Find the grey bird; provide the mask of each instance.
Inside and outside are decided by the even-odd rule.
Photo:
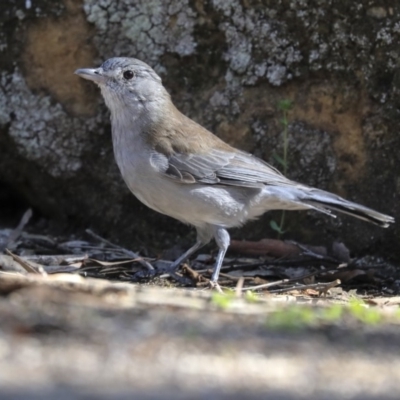
[[[98,68],[77,69],[76,74],[97,84],[111,113],[113,147],[115,158],[123,178],[128,187],[139,200],[152,209],[195,227],[197,232],[197,242],[171,265],[172,271],[214,237],[219,249],[211,280],[216,285],[226,251],[230,243],[230,237],[226,229],[243,225],[247,221],[255,218],[270,210],[317,210],[330,215],[332,210],[342,212],[384,227],[394,222],[393,218],[325,191],[291,181],[270,165],[248,153],[235,149],[201,126],[181,113],[174,105],[159,76],[150,66],[137,59],[120,57],[107,60]]]

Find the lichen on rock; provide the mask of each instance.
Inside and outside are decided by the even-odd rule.
[[[195,50],[196,45],[193,34],[196,14],[189,4],[189,0],[172,0],[167,2],[162,0],[103,0],[99,1],[91,0],[84,0],[84,7],[88,21],[96,25],[96,35],[94,39],[100,54],[105,59],[114,56],[130,56],[144,60],[153,65],[159,72],[163,68],[157,65],[160,61],[160,57],[167,52],[172,52],[182,56],[192,55]]]
[[[17,146],[19,153],[24,157],[39,164],[51,175],[55,177],[59,176],[66,177],[78,171],[82,164],[82,152],[88,145],[88,133],[96,127],[99,121],[97,117],[87,118],[83,121],[67,114],[60,103],[54,103],[51,97],[40,94],[32,94],[20,72],[17,68],[12,74],[2,73],[0,79],[0,126],[7,126],[7,132]]]
[[[268,16],[268,6],[265,10],[252,8],[244,9],[239,0],[213,0],[213,4],[216,10],[223,14],[219,28],[225,33],[228,49],[225,54],[225,58],[229,63],[229,67],[235,74],[240,76],[241,83],[247,85],[254,85],[259,78],[266,78],[271,85],[279,86],[300,73],[296,68],[302,57],[297,40],[289,35],[284,23],[273,19]]]

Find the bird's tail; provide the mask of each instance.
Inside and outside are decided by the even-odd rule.
[[[322,190],[307,188],[308,190],[301,191],[299,195],[299,200],[304,204],[308,205],[312,208],[328,214],[331,214],[330,210],[338,211],[378,225],[382,227],[388,227],[390,223],[394,223],[394,218],[390,216],[380,213],[374,210],[356,203],[346,200],[336,195]]]

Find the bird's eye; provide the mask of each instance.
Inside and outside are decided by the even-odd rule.
[[[126,80],[131,80],[134,76],[134,72],[130,70],[126,70],[128,71],[124,71],[123,76]]]

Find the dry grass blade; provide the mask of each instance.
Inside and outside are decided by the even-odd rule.
[[[136,262],[139,262],[144,259],[141,257],[137,258],[125,260],[117,261],[110,262],[106,261],[101,261],[96,259],[90,258],[88,259],[91,261],[105,267],[110,266],[114,266],[119,265]]]
[[[29,221],[32,216],[32,210],[28,209],[24,214],[21,219],[18,225],[11,233],[8,239],[8,241],[6,247],[9,248],[14,248],[15,242],[21,234],[24,228]]]
[[[9,250],[5,248],[5,251],[8,255],[12,257],[14,261],[18,262],[27,272],[35,274],[39,274],[43,276],[47,275],[46,271],[40,266],[36,268],[31,264],[27,261],[25,260],[21,257],[14,254]]]
[[[286,288],[278,289],[269,292],[272,293],[282,293],[291,291],[296,290],[301,291],[299,290],[313,289],[320,292],[324,293],[331,288],[336,286],[340,284],[342,282],[338,279],[334,280],[335,281],[324,283],[319,283],[303,285],[294,285]]]
[[[64,274],[69,273],[73,274],[79,271],[81,267],[82,266],[77,266],[72,264],[70,265],[63,265],[47,266],[43,266],[44,270],[49,274],[53,275],[58,274]]]
[[[282,284],[287,283],[291,280],[287,279],[277,281],[268,283],[255,286],[243,288],[241,288],[242,291],[257,290],[269,288],[275,286],[281,285]]]
[[[149,270],[154,270],[154,267],[148,262],[141,257],[135,252],[126,249],[120,246],[114,244],[106,239],[103,238],[95,233],[89,229],[87,229],[86,232],[87,233],[98,240],[110,246],[115,249],[119,250],[130,257],[137,259],[138,262]]]
[[[242,295],[243,286],[245,279],[244,277],[240,277],[235,288],[235,293],[236,297],[240,298]]]
[[[86,254],[85,255],[67,254],[63,254],[59,255],[33,255],[25,256],[24,259],[35,262],[35,263],[47,266],[54,265],[60,265],[61,263],[65,263],[69,265],[76,263],[82,262],[88,258]]]

